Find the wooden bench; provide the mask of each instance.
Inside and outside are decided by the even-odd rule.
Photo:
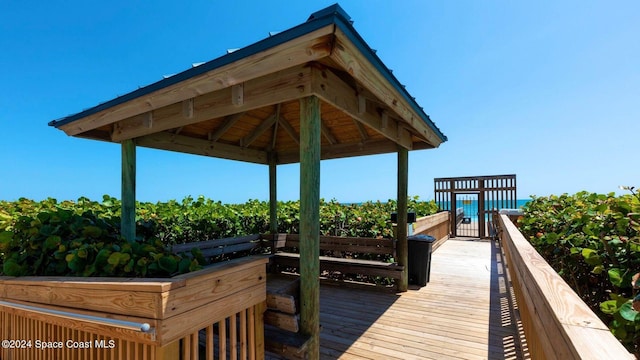
[[[320,272],[325,273],[352,276],[381,277],[394,279],[397,285],[402,278],[404,267],[388,260],[395,259],[395,239],[324,236],[320,236]],[[300,236],[296,234],[277,234],[271,235],[273,243],[272,249],[273,255],[271,263],[274,271],[278,272],[290,269],[299,269],[299,252]]]

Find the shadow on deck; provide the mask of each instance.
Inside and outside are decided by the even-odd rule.
[[[408,293],[392,294],[323,285],[321,289],[321,358],[332,359],[527,359],[528,355],[520,337],[515,301],[511,294],[502,255],[496,242],[490,241],[451,239],[443,244],[433,255],[430,282],[423,289],[411,285]],[[278,355],[268,354],[267,359],[279,359]]]

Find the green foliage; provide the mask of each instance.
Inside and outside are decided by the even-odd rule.
[[[580,296],[604,321],[608,322],[613,334],[617,337],[632,351],[637,353],[640,348],[640,315],[634,308],[640,309],[639,300],[634,287],[640,276],[634,276],[640,269],[640,201],[634,194],[615,197],[613,193],[607,195],[582,192],[572,195],[566,195],[534,198],[524,206],[524,217],[519,220],[519,228],[540,253]]]
[[[0,259],[2,259],[2,274],[10,276],[44,275],[75,276],[116,276],[139,277],[168,277],[179,273],[177,263],[184,259],[167,251],[164,244],[157,239],[149,238],[131,243],[121,238],[119,234],[119,219],[104,216],[106,211],[99,216],[90,209],[80,214],[76,210],[57,207],[46,210],[35,204],[33,208],[39,212],[28,214],[25,207],[26,201],[20,201],[20,209],[25,212],[16,218],[0,235]],[[200,268],[200,264],[195,261],[190,264],[187,270]],[[95,207],[95,203],[84,203],[79,206],[91,205],[86,208]]]
[[[58,201],[50,198],[40,202],[22,198],[15,202],[0,201],[0,275],[18,276],[31,275],[158,277],[196,270],[206,263],[200,254],[188,254],[184,257],[171,254],[166,248],[173,244],[269,232],[269,203],[252,199],[244,204],[224,204],[200,196],[196,199],[188,197],[180,201],[136,204],[136,242],[130,243],[120,237],[120,201],[105,194],[101,203],[83,197],[75,201]],[[393,237],[393,230],[388,218],[396,208],[396,201],[343,204],[332,201],[321,201],[321,234],[326,235],[373,237]],[[284,233],[299,233],[299,201],[278,203],[278,231]],[[437,212],[436,203],[420,201],[418,197],[409,198],[409,207],[420,217]]]

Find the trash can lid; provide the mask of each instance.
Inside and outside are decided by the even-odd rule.
[[[508,215],[524,215],[524,213],[522,209],[501,209],[499,212],[499,214]]]
[[[413,235],[407,237],[407,240],[418,241],[430,242],[434,242],[436,240],[433,236],[427,235]]]

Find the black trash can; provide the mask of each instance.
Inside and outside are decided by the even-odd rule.
[[[408,282],[415,285],[424,286],[429,282],[430,274],[431,261],[432,245],[435,240],[434,237],[427,235],[415,235],[407,237],[408,243]]]

